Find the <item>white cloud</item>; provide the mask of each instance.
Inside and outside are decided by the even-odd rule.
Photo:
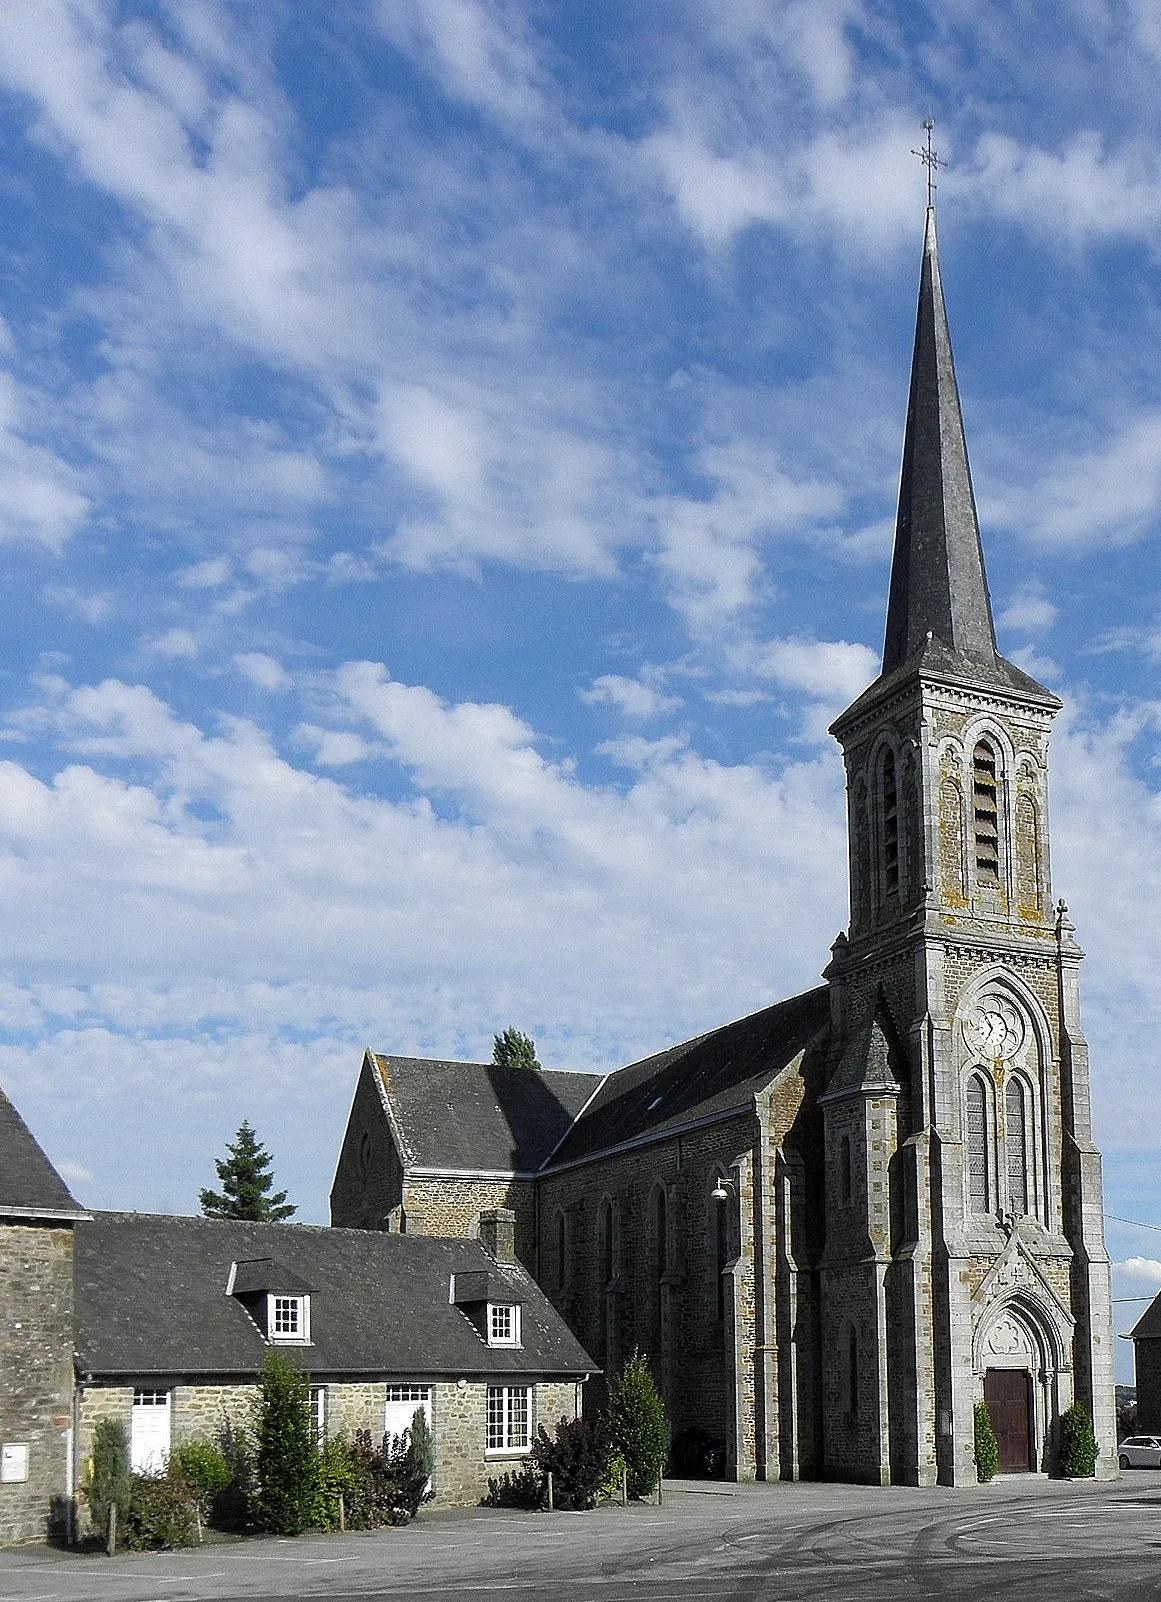
[[[620,675],[608,674],[597,677],[588,689],[580,691],[580,698],[588,704],[608,704],[618,707],[626,717],[651,718],[676,709],[682,705],[681,698],[663,693],[664,675],[662,671],[645,667],[637,677],[631,679]]]
[[[192,633],[187,629],[174,627],[153,638],[146,642],[146,649],[159,656],[175,659],[194,659],[198,654],[198,644]]]
[[[762,570],[758,546],[763,537],[776,533],[805,532],[840,511],[844,498],[839,486],[814,480],[797,481],[781,469],[773,454],[745,441],[729,445],[706,447],[700,454],[698,466],[717,485],[710,498],[674,497],[658,508],[661,549],[656,560],[672,587],[673,604],[684,614],[694,631],[702,635],[720,626],[723,619],[752,601]]]
[[[380,0],[378,14],[384,31],[399,47],[414,55],[437,76],[446,93],[503,119],[536,119],[544,112],[535,46],[518,8],[501,0],[485,3],[481,0]]]
[[[1144,1257],[1134,1256],[1119,1262],[1113,1262],[1112,1267],[1122,1275],[1135,1281],[1141,1281],[1154,1288],[1161,1289],[1161,1261]]]
[[[48,584],[41,593],[48,604],[62,608],[93,626],[99,625],[109,618],[113,605],[113,596],[107,592],[84,593],[68,585]]]
[[[1092,450],[1059,456],[1026,487],[1013,488],[990,499],[985,510],[990,520],[1049,545],[1078,548],[1110,541],[1120,544],[1131,543],[1152,529],[1161,511],[1161,411],[1148,410],[1124,421],[1102,445]]]
[[[1014,592],[995,620],[1001,627],[1016,631],[1038,631],[1051,628],[1057,618],[1057,608],[1048,598],[1040,582],[1032,582],[1021,587]]]
[[[78,475],[44,447],[29,440],[22,431],[23,396],[10,374],[0,372],[0,539],[30,539],[58,551],[81,526],[89,512],[89,502],[80,487]]]
[[[231,570],[230,560],[224,556],[214,557],[183,569],[177,576],[177,581],[182,587],[198,589],[220,587],[229,581]]]
[[[234,657],[234,665],[243,676],[259,687],[271,691],[279,691],[289,688],[292,682],[290,676],[275,659],[263,653],[252,652],[239,654]]]
[[[297,743],[314,750],[314,760],[321,766],[341,766],[364,761],[375,754],[375,748],[358,735],[348,730],[332,730],[309,724],[301,724],[294,730]]]
[[[844,705],[854,700],[879,675],[879,658],[868,647],[850,642],[786,639],[771,641],[758,648],[754,661],[754,670],[783,684],[803,691],[815,699]]]
[[[1119,155],[1108,155],[1101,132],[1090,129],[1072,133],[1056,152],[1019,142],[1010,136],[988,132],[980,138],[974,156],[974,170],[964,181],[964,187],[986,195],[988,204],[997,212],[1069,241],[1107,238],[1114,235],[1155,238],[1161,218],[1161,170],[1157,153],[1137,145]]]

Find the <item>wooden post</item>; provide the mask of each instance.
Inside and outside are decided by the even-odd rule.
[[[548,1511],[554,1511],[554,1486],[553,1473],[550,1469],[547,1474]]]
[[[200,1502],[200,1498],[195,1495],[194,1500],[195,1519],[198,1544],[202,1544],[203,1538]]]
[[[112,1502],[109,1509],[109,1520],[107,1540],[107,1555],[114,1556],[116,1549],[117,1509],[115,1502]]]
[[[621,1471],[621,1502],[623,1507],[627,1508],[627,1466],[623,1458],[622,1460]]]
[[[339,1522],[339,1528],[341,1533],[345,1533],[346,1526],[345,1521],[345,1506],[344,1493],[340,1490],[338,1498]]]
[[[659,1472],[659,1475],[657,1485],[657,1504],[660,1508],[662,1505],[662,1478]]]

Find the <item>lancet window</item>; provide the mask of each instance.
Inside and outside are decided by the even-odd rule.
[[[884,893],[887,898],[898,897],[900,878],[899,849],[899,815],[897,778],[894,754],[889,749],[883,754],[881,774],[881,787],[883,842],[883,879]]]
[[[969,1206],[973,1214],[986,1214],[990,1207],[990,1151],[987,1086],[977,1074],[968,1081],[966,1110]]]
[[[1014,1216],[1026,1214],[1029,1210],[1028,1133],[1027,1100],[1024,1088],[1019,1078],[1014,1076],[1009,1079],[1005,1093],[1005,1142],[1008,1188],[1008,1210]]]

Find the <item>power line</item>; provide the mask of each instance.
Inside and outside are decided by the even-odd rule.
[[[1130,1220],[1106,1213],[1105,1218],[1110,1221],[1120,1222],[1120,1223],[1161,1232],[1161,1224],[1146,1223],[1141,1221],[1134,1220]]]

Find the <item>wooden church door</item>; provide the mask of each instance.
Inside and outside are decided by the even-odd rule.
[[[1031,1458],[1030,1401],[1030,1375],[1024,1369],[990,1369],[985,1372],[984,1398],[997,1440],[999,1451],[999,1471],[1003,1473],[1029,1472]]]

